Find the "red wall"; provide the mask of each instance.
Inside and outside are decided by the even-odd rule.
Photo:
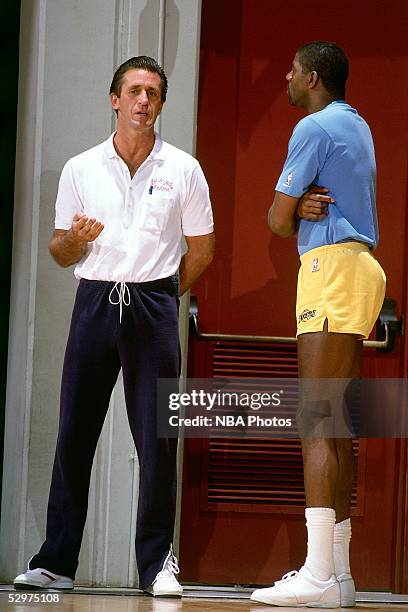
[[[329,4],[320,0],[312,0],[306,4],[293,1],[282,3],[266,0],[206,0],[203,4],[197,155],[209,180],[216,220],[217,256],[209,272],[195,287],[199,300],[199,324],[205,331],[281,335],[295,335],[294,305],[298,258],[294,239],[281,239],[272,235],[266,224],[267,211],[273,199],[274,187],[286,155],[288,139],[295,124],[303,115],[302,111],[288,106],[285,76],[298,46],[313,39],[333,40],[343,46],[350,58],[351,70],[346,98],[366,119],[371,127],[375,141],[378,169],[378,206],[381,240],[377,254],[388,276],[387,294],[396,298],[401,312],[406,310],[406,281],[407,275],[406,226],[408,120],[408,4],[405,0],[363,0]],[[398,355],[398,364],[393,362],[389,375],[400,373],[403,362]]]

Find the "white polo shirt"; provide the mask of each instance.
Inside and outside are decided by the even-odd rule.
[[[182,253],[182,236],[197,236],[213,232],[213,220],[208,185],[198,161],[183,151],[165,142],[156,133],[154,148],[132,178],[126,165],[113,148],[113,133],[108,140],[69,160],[64,167],[60,179],[56,205],[55,229],[70,229],[75,213],[81,212],[102,222],[105,226],[99,237],[88,245],[87,253],[76,265],[74,273],[76,277],[94,280],[133,282],[149,281],[170,276],[178,270]]]

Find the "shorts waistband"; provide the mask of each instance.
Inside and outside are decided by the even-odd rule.
[[[172,294],[178,295],[179,283],[178,273],[171,276],[155,280],[142,282],[131,282],[123,281],[130,288],[138,288],[145,292],[158,291],[167,291]],[[119,281],[111,281],[93,280],[82,278],[80,280],[80,284],[96,287],[107,287],[105,288],[114,287]]]
[[[317,247],[307,252],[300,256],[300,261],[303,263],[313,260],[317,255],[325,253],[330,254],[328,253],[343,251],[353,251],[356,253],[367,252],[371,252],[368,244],[356,241],[346,242],[338,243]]]

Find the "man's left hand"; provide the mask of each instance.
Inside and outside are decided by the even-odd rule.
[[[311,221],[318,221],[324,219],[328,213],[328,206],[336,201],[326,194],[330,191],[326,188],[312,185],[309,190],[305,193],[299,201],[296,213],[297,217]]]

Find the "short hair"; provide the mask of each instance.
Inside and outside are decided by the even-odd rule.
[[[161,83],[161,100],[164,104],[167,95],[168,83],[166,75],[163,68],[158,63],[156,60],[148,56],[137,56],[129,59],[120,65],[116,70],[114,74],[110,88],[110,94],[115,93],[119,98],[121,91],[123,78],[126,72],[132,69],[142,69],[153,73],[157,73],[160,77]]]
[[[345,94],[345,86],[349,73],[349,62],[344,50],[334,43],[323,41],[314,41],[303,46],[298,49],[298,58],[303,72],[309,72],[316,71],[328,92],[331,96],[344,98]]]

